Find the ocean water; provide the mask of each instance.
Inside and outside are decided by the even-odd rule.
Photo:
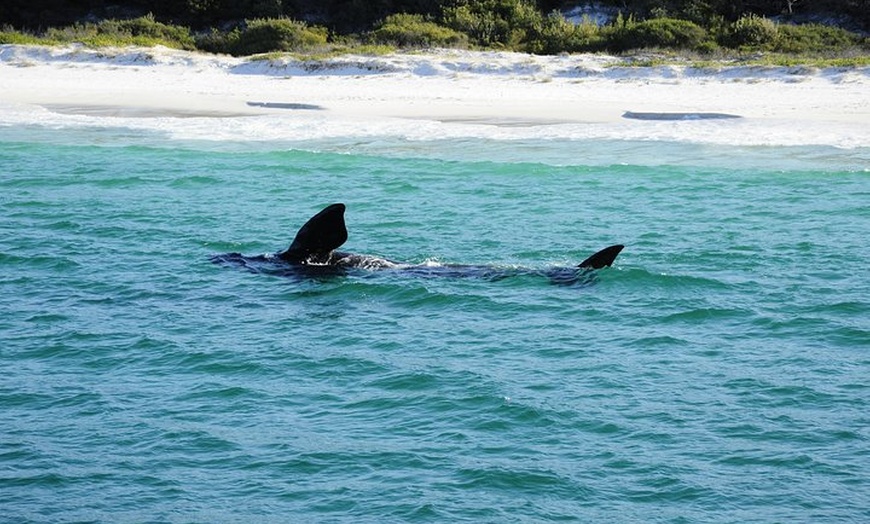
[[[234,119],[156,119],[149,130],[139,120],[70,118],[59,123],[0,126],[0,522],[870,522],[870,148],[815,145],[754,145],[624,137],[500,136],[498,126],[470,125],[470,131],[428,140],[373,134],[258,140],[244,134],[214,140],[169,130],[237,125]],[[226,252],[258,254],[284,250],[307,218],[332,201],[347,203],[348,250],[416,263],[463,263],[529,269],[573,264],[613,242],[627,245],[613,267],[599,272],[593,285],[563,287],[530,275],[500,280],[429,278],[383,271],[303,281],[210,264],[209,256]],[[635,126],[696,126],[712,136],[743,124],[730,122],[640,123]]]

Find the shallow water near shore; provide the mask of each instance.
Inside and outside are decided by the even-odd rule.
[[[870,387],[869,150],[810,146],[742,146],[623,139],[513,140],[456,137],[427,141],[380,137],[257,142],[184,140],[122,127],[0,128],[0,337],[0,522],[543,522],[858,522],[870,519]],[[372,272],[303,281],[210,264],[216,252],[268,253],[285,249],[306,219],[331,202],[346,202],[349,239],[343,249],[414,263],[439,262],[536,269],[574,264],[606,245],[624,242],[626,250],[591,286],[561,287],[530,275],[493,282]]]

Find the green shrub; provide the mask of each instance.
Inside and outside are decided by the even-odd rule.
[[[707,32],[701,27],[691,21],[667,18],[658,18],[637,22],[630,20],[610,26],[606,32],[607,41],[606,45],[609,50],[620,52],[631,49],[660,48],[694,49],[707,39]]]
[[[712,55],[720,52],[720,47],[715,41],[711,40],[707,40],[697,45],[694,50],[703,55]]]
[[[766,49],[775,45],[779,33],[777,25],[769,19],[752,15],[742,17],[730,25],[725,31],[723,37],[723,44],[729,47],[736,48],[755,48]]]
[[[574,37],[577,27],[558,13],[553,13],[542,20],[540,24],[534,25],[527,35],[526,41],[523,47],[525,51],[538,54],[555,54],[572,50],[575,44]]]
[[[605,48],[605,35],[600,26],[589,18],[585,17],[582,21],[576,25],[570,40],[570,49],[567,51],[581,51],[592,52],[603,51]]]
[[[519,47],[535,29],[543,23],[543,16],[532,0],[456,0],[451,7],[444,8],[441,21],[447,26],[468,36],[473,42],[485,47],[507,48],[511,49]]]
[[[423,15],[403,14],[395,14],[389,16],[380,23],[370,36],[375,43],[405,47],[462,47],[466,45],[468,40],[465,35],[454,30],[424,19]]]
[[[48,28],[42,36],[51,41],[67,43],[76,41],[81,42],[96,37],[97,33],[95,24],[84,24],[78,23],[70,26],[59,28]]]
[[[328,35],[326,29],[314,27],[309,27],[303,22],[282,18],[278,19],[260,19],[247,21],[247,27],[238,36],[230,50],[232,54],[239,56],[280,51],[299,51],[326,44]]]
[[[559,12],[554,12],[535,24],[527,31],[525,42],[519,49],[528,52],[538,54],[552,54],[578,52],[596,52],[604,49],[604,38],[601,30],[597,24],[587,18],[576,24],[567,20]]]
[[[42,39],[33,35],[17,31],[11,28],[3,28],[0,32],[0,45],[9,44],[23,45],[36,44],[43,44],[47,43]]]
[[[777,51],[788,53],[815,53],[820,54],[841,51],[860,45],[860,40],[858,36],[843,29],[816,24],[808,24],[804,25],[778,25],[778,36],[775,47]]]
[[[233,54],[239,45],[239,40],[241,36],[241,31],[237,28],[227,31],[222,31],[212,28],[210,32],[195,34],[195,44],[197,49],[211,53],[222,54]]]
[[[160,45],[191,50],[195,48],[194,40],[189,30],[185,27],[167,25],[156,21],[151,14],[134,19],[126,20],[105,20],[98,23],[79,23],[60,28],[49,28],[42,37],[46,40],[52,42],[78,42],[95,47],[134,45],[149,46]]]
[[[159,42],[186,49],[194,49],[194,40],[188,28],[169,25],[156,21],[153,15],[149,14],[138,18],[125,20],[105,20],[99,23],[96,28],[99,35],[117,37],[120,41],[130,36],[130,40],[137,40]]]

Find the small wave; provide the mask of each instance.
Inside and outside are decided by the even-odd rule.
[[[430,282],[415,276],[387,272],[371,272],[362,279],[349,279],[334,290],[336,294],[355,296],[362,294],[370,299],[382,301],[402,310],[420,312],[428,311],[429,313],[471,309],[482,311],[498,309],[499,305],[491,297],[484,293],[479,294],[471,293],[467,286],[463,286],[448,280],[440,280],[434,285]]]
[[[713,278],[691,275],[685,275],[662,272],[657,272],[636,268],[620,270],[620,279],[627,285],[652,287],[672,289],[685,289],[689,288],[694,289],[712,291],[729,289],[729,284]]]
[[[223,181],[213,176],[195,175],[185,176],[174,179],[170,184],[171,187],[182,188],[198,188],[204,186],[208,186],[219,185],[223,183]]]
[[[683,347],[687,347],[691,345],[690,341],[672,336],[668,335],[660,335],[654,336],[644,337],[632,340],[627,344],[631,347],[635,347],[642,350],[661,347],[668,348]]]
[[[824,410],[834,407],[839,403],[838,397],[819,388],[801,385],[782,385],[761,379],[751,378],[740,378],[728,381],[724,384],[725,388],[734,392],[747,406],[766,407],[794,407],[799,406],[805,409],[814,408]]]
[[[746,309],[728,308],[720,308],[704,307],[676,313],[666,316],[661,320],[664,322],[685,322],[692,323],[721,321],[731,319],[740,319],[754,316],[754,313]]]

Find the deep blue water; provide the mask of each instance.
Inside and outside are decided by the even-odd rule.
[[[95,131],[3,128],[0,138],[0,522],[870,522],[870,204],[869,151],[787,147],[746,148],[676,143],[605,141],[521,141],[365,142],[217,144],[139,139],[121,128]],[[301,281],[214,265],[209,256],[230,251],[257,254],[284,250],[304,220],[332,201],[347,203],[348,250],[416,263],[465,263],[531,269],[576,263],[607,244],[625,243],[625,252],[589,286],[562,287],[531,275],[501,280],[443,279],[377,272]]]

